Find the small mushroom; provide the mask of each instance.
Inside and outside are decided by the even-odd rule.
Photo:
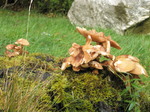
[[[71,48],[69,50],[69,54],[74,57],[75,57],[80,53],[82,49],[81,46],[75,43],[73,43]]]
[[[14,43],[17,44],[21,44],[18,46],[19,45],[10,44],[6,46],[6,53],[5,51],[6,56],[11,57],[12,57],[23,54],[23,53],[28,54],[28,51],[24,51],[23,48],[23,46],[28,46],[29,44],[29,42],[25,39],[19,39]]]
[[[15,49],[16,45],[12,44],[10,44],[6,46],[7,51],[8,50],[12,50]]]
[[[5,54],[6,52],[6,56],[11,57],[18,56],[19,54],[19,52],[14,52],[6,51]]]
[[[16,44],[20,44],[20,46],[16,46],[15,49],[15,51],[21,53],[19,54],[24,54],[22,53],[28,54],[29,52],[28,51],[24,51],[23,48],[25,46],[29,46],[29,42],[25,39],[21,38],[22,39],[18,39],[15,43]]]
[[[77,72],[81,70],[81,68],[79,67],[72,67],[73,71],[76,71]]]
[[[102,65],[98,62],[96,61],[91,61],[90,63],[89,61],[89,66],[93,68],[99,69],[103,69]]]
[[[15,44],[19,44],[23,46],[28,46],[29,44],[29,43],[26,39],[20,38],[22,39],[18,39],[15,43]]]
[[[80,53],[76,56],[77,57],[72,58],[71,64],[73,65],[71,66],[77,67],[83,64],[84,62],[83,58],[84,56],[82,52]]]
[[[98,75],[99,73],[98,69],[95,69],[91,72],[94,74]]]
[[[63,62],[62,67],[61,65],[61,70],[65,70],[66,68],[70,66],[72,58],[73,57],[68,57],[64,59]]]
[[[100,50],[104,51],[104,48],[100,45],[94,45],[96,46],[89,45],[85,45],[81,47],[83,48],[82,49],[84,53],[84,59],[83,59],[85,64],[86,63],[87,63],[98,58],[100,56],[100,52],[98,51],[102,51]]]
[[[13,57],[19,55],[19,52],[16,52],[15,49],[16,45],[12,44],[10,44],[6,46],[6,51],[5,52],[6,56],[11,57]],[[14,51],[9,51],[12,50]]]

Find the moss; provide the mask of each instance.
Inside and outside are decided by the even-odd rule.
[[[67,112],[87,112],[114,111],[125,110],[125,109],[129,103],[126,103],[123,101],[128,100],[133,101],[129,93],[123,95],[119,94],[125,89],[124,85],[120,79],[113,74],[104,69],[104,71],[98,71],[101,73],[97,75],[92,74],[92,70],[88,69],[86,71],[76,72],[69,68],[63,72],[60,70],[61,62],[60,60],[46,54],[35,53],[37,54],[32,54],[25,56],[20,56],[12,58],[0,57],[0,63],[1,61],[0,70],[2,71],[3,77],[0,78],[0,87],[3,87],[0,91],[0,96],[4,96],[0,99],[1,104],[0,109],[3,109],[4,104],[3,100],[10,102],[16,101],[16,103],[11,103],[11,105],[5,104],[9,106],[9,108],[14,109],[22,109],[28,111],[34,110],[35,111],[48,112],[48,111],[52,112],[56,111]],[[148,104],[149,105],[145,99],[141,100],[141,104],[146,106],[140,107],[146,109]],[[5,96],[9,96],[9,98],[6,100]],[[6,85],[8,89],[4,91]],[[12,95],[10,96],[10,90],[12,91]],[[28,107],[31,105],[32,109]],[[13,87],[13,89],[10,89],[10,87]]]
[[[49,93],[52,97],[53,95],[52,101],[55,102],[54,108],[55,106],[57,111],[62,108],[63,108],[62,111],[65,111],[70,109],[70,108],[75,111],[77,111],[79,110],[91,112],[92,111],[96,111],[97,108],[99,108],[98,105],[99,102],[103,102],[105,105],[109,105],[110,106],[112,110],[118,108],[118,101],[122,100],[120,98],[119,92],[112,87],[111,88],[111,84],[105,79],[102,79],[101,75],[94,75],[89,72],[90,73],[83,73],[79,74],[69,71],[65,71],[62,75],[60,74],[55,75],[57,76],[52,77],[51,81],[49,85]],[[82,108],[82,109],[79,109],[79,107],[81,108],[79,105],[82,101]],[[61,106],[57,106],[60,105],[61,103]]]

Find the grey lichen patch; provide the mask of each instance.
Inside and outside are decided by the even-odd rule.
[[[126,9],[125,11],[126,6],[122,3],[119,3],[118,5],[114,7],[115,9],[116,18],[120,21],[124,23],[128,23]]]
[[[147,19],[131,27],[125,31],[125,34],[146,34],[150,35],[150,18]]]

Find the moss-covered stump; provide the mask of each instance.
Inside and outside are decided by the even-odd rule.
[[[106,70],[100,71],[99,75],[92,74],[91,70],[89,69],[85,71],[77,72],[73,72],[71,68],[66,69],[68,70],[62,71],[60,70],[61,64],[61,59],[57,59],[46,54],[35,53],[37,54],[32,54],[25,56],[21,56],[10,58],[2,56],[0,58],[0,99],[0,110],[9,111],[32,112],[36,111],[43,112],[113,112],[125,112],[129,106],[128,110],[132,110],[141,109],[146,111],[150,110],[150,101],[149,97],[143,92],[135,92],[136,88],[132,88],[132,92],[136,93],[136,95],[129,93],[129,89],[125,89],[125,85],[120,78],[119,78]],[[138,103],[138,108],[135,108]],[[134,84],[134,86],[140,86]]]

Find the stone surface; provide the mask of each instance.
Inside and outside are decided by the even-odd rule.
[[[109,28],[113,29],[114,30],[118,33],[124,34],[129,33],[139,33],[150,34],[150,0],[75,0],[72,5],[68,13],[68,17],[72,23],[78,26],[94,27]]]

